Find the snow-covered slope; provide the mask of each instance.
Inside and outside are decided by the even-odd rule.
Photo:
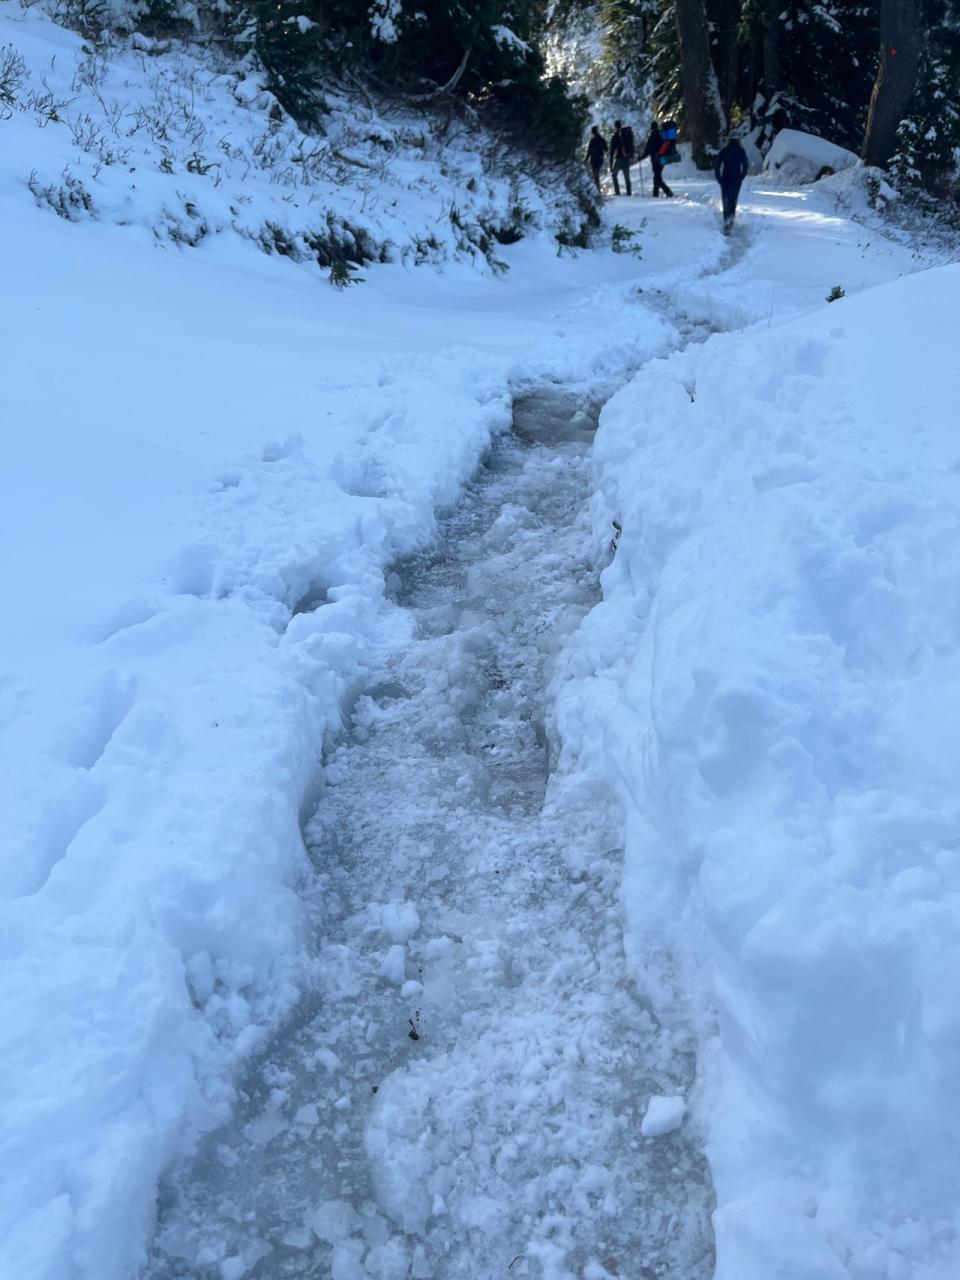
[[[629,947],[650,991],[657,992],[659,954],[687,956],[689,990],[700,991],[711,1088],[709,1152],[717,1196],[717,1275],[724,1280],[820,1280],[954,1277],[960,1255],[957,1072],[960,1020],[954,978],[960,958],[960,819],[954,785],[960,681],[955,578],[960,560],[953,318],[960,268],[946,267],[865,292],[788,323],[719,336],[652,365],[607,404],[597,439],[597,537],[607,539],[613,515],[624,525],[619,548],[603,579],[604,599],[580,633],[578,662],[596,673],[566,689],[565,734],[582,767],[616,779],[627,816],[625,896]]]
[[[265,252],[329,268],[333,263],[424,262],[459,257],[486,270],[499,270],[501,243],[540,233],[576,237],[590,212],[585,175],[581,194],[569,174],[541,168],[534,182],[529,161],[462,121],[373,101],[367,93],[328,92],[323,137],[306,135],[281,109],[252,60],[228,60],[212,46],[166,43],[136,33],[95,46],[51,22],[39,5],[21,10],[10,3],[0,15],[0,119],[4,135],[0,186],[12,195],[27,195],[65,219],[145,228],[161,242],[192,248],[239,236]]]

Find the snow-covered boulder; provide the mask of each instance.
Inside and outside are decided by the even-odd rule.
[[[815,135],[792,129],[783,129],[776,136],[767,154],[764,167],[767,172],[778,172],[796,181],[814,181],[827,174],[837,173],[859,164],[859,158],[849,150]]]

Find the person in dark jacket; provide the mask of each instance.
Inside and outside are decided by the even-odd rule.
[[[745,151],[739,139],[731,136],[722,150],[718,154],[715,164],[715,176],[721,188],[723,213],[723,228],[725,233],[729,233],[733,225],[741,186],[749,168],[749,162]]]
[[[600,135],[598,127],[594,124],[591,128],[591,133],[587,148],[587,161],[592,177],[597,189],[598,194],[602,194],[601,189],[600,176],[603,164],[608,148],[606,140]]]
[[[665,197],[672,197],[672,191],[663,179],[663,165],[661,157],[664,141],[657,121],[652,121],[649,135],[641,159],[650,157],[653,176],[653,196],[658,197],[662,191]]]
[[[620,121],[616,121],[610,144],[610,153],[611,169],[615,194],[620,195],[618,176],[622,173],[625,179],[626,195],[631,197],[632,191],[630,173],[630,165],[634,157],[632,130],[624,131]]]

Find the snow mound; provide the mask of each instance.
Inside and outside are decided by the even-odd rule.
[[[852,152],[815,135],[792,129],[782,129],[775,137],[766,155],[764,166],[768,172],[776,172],[792,181],[803,182],[815,181],[826,174],[836,173],[859,164],[859,158]]]
[[[627,812],[627,940],[638,973],[656,993],[652,958],[669,943],[688,958],[687,989],[701,993],[709,1078],[709,1152],[717,1194],[718,1278],[855,1277],[945,1280],[955,1274],[960,1238],[958,1183],[960,1020],[954,977],[960,964],[960,814],[955,775],[960,719],[960,523],[953,318],[960,268],[947,266],[886,285],[780,326],[712,338],[647,370],[604,408],[597,443],[596,537],[608,542],[611,517],[624,528],[614,560],[603,576],[604,599],[580,632],[582,669],[592,672],[567,691],[562,723],[568,748],[587,770],[614,777]]]

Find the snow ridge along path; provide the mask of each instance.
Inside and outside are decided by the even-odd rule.
[[[640,998],[624,964],[619,819],[605,790],[548,771],[547,689],[558,648],[597,598],[587,509],[592,408],[554,390],[517,403],[514,433],[498,442],[433,549],[402,564],[394,580],[395,604],[411,635],[387,660],[376,684],[355,703],[349,732],[325,764],[326,792],[305,834],[317,876],[312,894],[318,943],[316,982],[294,1023],[250,1071],[235,1122],[207,1138],[191,1169],[174,1171],[166,1187],[150,1278],[331,1275],[334,1280],[519,1277],[707,1277],[712,1271],[709,1179],[694,1124],[657,1138],[640,1135],[651,1095],[689,1094],[696,1071],[692,1028],[659,1020]]]

